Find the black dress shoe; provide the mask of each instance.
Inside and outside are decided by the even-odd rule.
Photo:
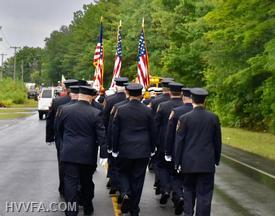
[[[120,193],[117,200],[117,202],[120,206],[121,203],[122,205],[123,197]]]
[[[124,214],[129,212],[130,208],[130,198],[126,195],[124,195],[122,202],[121,208],[121,212]]]
[[[110,189],[111,187],[111,180],[109,179],[106,185],[107,189]]]
[[[179,199],[176,203],[175,206],[175,214],[177,215],[181,215],[182,214],[184,209],[183,208],[184,204],[184,200],[182,197],[180,198]]]
[[[160,204],[163,205],[167,203],[170,195],[169,194],[168,192],[164,192],[166,193],[162,194],[160,201]]]
[[[161,194],[160,187],[158,185],[155,189],[155,195],[157,195]]]
[[[93,214],[94,210],[93,204],[90,204],[92,205],[88,207],[84,207],[84,216],[91,216]]]
[[[111,188],[109,192],[109,195],[112,197],[118,195],[116,194],[117,190],[113,188]]]

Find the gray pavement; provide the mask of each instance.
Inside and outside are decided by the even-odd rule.
[[[18,215],[45,215],[54,216],[65,215],[61,212],[6,212],[6,202],[41,202],[47,206],[52,202],[57,202],[61,201],[57,190],[58,186],[58,181],[56,155],[55,146],[48,146],[45,142],[45,121],[39,121],[37,114],[28,118],[19,120],[0,122],[0,216]],[[216,216],[248,216],[253,215],[270,216],[274,215],[275,209],[274,201],[275,199],[275,191],[264,185],[259,183],[241,172],[226,164],[222,163],[217,172],[216,179],[216,185],[212,207],[212,215]],[[158,216],[164,216],[174,215],[171,201],[166,207],[160,207],[158,203],[160,197],[156,197],[152,188],[154,176],[148,172],[146,178],[142,199],[140,204],[141,210],[141,216],[155,215]],[[95,216],[109,216],[114,215],[113,205],[105,187],[105,168],[99,166],[94,177],[96,187],[94,203],[95,211]],[[79,215],[83,215],[81,211]]]

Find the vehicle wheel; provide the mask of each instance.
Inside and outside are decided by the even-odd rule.
[[[43,112],[39,112],[39,119],[42,120],[43,120],[43,114],[44,116]]]

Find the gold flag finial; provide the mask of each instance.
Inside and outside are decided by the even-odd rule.
[[[100,21],[103,22],[103,17],[102,15]]]
[[[120,19],[119,27],[123,26],[122,25],[122,21]]]
[[[142,28],[144,28],[144,18],[143,16],[142,23]]]

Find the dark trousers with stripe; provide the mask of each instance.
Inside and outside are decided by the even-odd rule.
[[[111,185],[112,189],[120,190],[119,189],[119,176],[117,164],[117,159],[111,156],[113,155],[109,154],[108,159],[108,170],[107,177],[109,177],[111,181]]]
[[[130,210],[132,214],[137,214],[139,211],[139,203],[141,198],[145,177],[146,171],[149,159],[148,158],[130,159],[123,158],[119,158],[118,161],[119,172],[120,178],[119,177],[120,182],[120,186],[121,192],[124,195],[128,195],[130,198],[131,205]]]
[[[94,190],[93,175],[96,169],[96,165],[86,165],[74,163],[63,162],[64,172],[65,175],[64,178],[65,199],[67,203],[71,203],[71,205],[75,205],[73,204],[76,203],[77,208],[72,211],[66,211],[66,216],[75,216],[78,214],[79,196],[79,183],[81,187],[81,198],[83,202],[84,212],[85,213],[91,213],[91,212],[93,208],[92,204],[92,200],[94,196]]]
[[[211,208],[211,203],[213,194],[214,184],[214,173],[185,173],[184,176],[183,187],[184,185],[184,215],[187,216],[192,216],[194,213],[194,209],[195,203],[196,201],[196,215],[199,216],[210,216]]]

